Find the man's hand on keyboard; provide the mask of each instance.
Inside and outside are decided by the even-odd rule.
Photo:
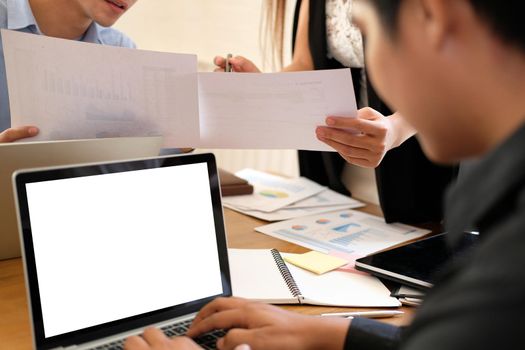
[[[179,336],[172,338],[168,338],[162,331],[155,328],[149,328],[144,331],[143,336],[133,336],[128,338],[125,343],[124,348],[126,350],[188,350],[203,349],[190,338],[183,336]],[[235,350],[250,350],[249,346],[243,344],[236,347]]]
[[[203,307],[197,315],[187,333],[191,337],[196,337],[216,329],[222,329],[227,330],[227,334],[217,341],[217,348],[221,350],[233,350],[241,344],[249,344],[252,350],[275,349],[282,349],[299,350],[311,348],[320,349],[342,349],[351,320],[339,318],[305,316],[294,312],[287,311],[275,306],[251,301],[240,298],[231,297],[229,298],[218,298]]]
[[[127,350],[186,350],[203,349],[191,339],[187,337],[180,336],[172,338],[168,338],[163,332],[155,328],[149,328],[144,331],[143,336],[133,336],[128,338],[125,343],[124,348]]]

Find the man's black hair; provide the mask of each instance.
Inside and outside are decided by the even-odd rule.
[[[525,0],[469,0],[475,11],[492,29],[502,40],[519,48],[525,52]],[[401,5],[404,0],[369,0],[377,10],[386,29],[393,32],[395,37],[395,32],[397,28],[398,15]]]

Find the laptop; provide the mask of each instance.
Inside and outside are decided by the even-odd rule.
[[[149,158],[140,160],[18,171],[13,176],[29,305],[34,349],[53,349],[73,347],[77,349],[120,349],[126,336],[141,333],[146,326],[160,327],[168,336],[183,334],[198,310],[208,302],[219,296],[232,296],[225,232],[216,164],[213,154],[198,154]],[[212,348],[224,332],[220,331],[197,339],[206,348]]]
[[[458,245],[451,247],[447,242],[447,233],[442,233],[410,243],[406,245],[370,255],[356,260],[355,265],[356,269],[383,278],[422,290],[427,290],[433,287],[435,278],[451,260],[459,258],[477,245],[479,234],[476,232],[464,232]]]
[[[19,169],[71,164],[129,159],[158,156],[162,143],[162,137],[129,137],[124,138],[116,138],[80,140],[13,143],[0,144],[0,256],[0,260],[20,257],[20,247],[13,196],[11,179],[13,172]]]

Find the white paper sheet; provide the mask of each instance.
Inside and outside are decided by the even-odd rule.
[[[317,194],[326,189],[326,188],[306,178],[298,178],[290,179],[265,173],[251,169],[244,169],[234,174],[237,176],[246,180],[255,187],[253,195],[228,196],[223,198],[223,203],[229,206],[243,210],[256,210],[268,213],[278,210],[298,201]]]
[[[197,74],[197,56],[154,52],[84,43],[10,31],[2,30],[10,103],[12,125],[37,125],[40,129],[40,134],[31,140],[78,139],[107,137],[164,135],[165,147],[183,147],[195,144],[199,137]]]
[[[197,73],[197,57],[193,55],[155,52],[98,45],[10,31],[2,30],[11,112],[11,125],[34,125],[40,128],[40,134],[31,140],[49,140],[130,136],[164,135],[165,147],[265,149],[298,149],[334,151],[328,146],[317,139],[315,133],[316,126],[325,124],[326,115],[356,116],[356,106],[350,69],[287,73],[263,74],[239,74]]]
[[[325,120],[328,115],[347,116],[355,116],[357,112],[350,69],[317,71],[258,74],[235,74],[199,73],[199,103],[201,122],[201,147],[210,148],[250,148],[318,150],[334,151],[332,148],[318,140],[315,133],[316,126],[325,125]]]
[[[349,254],[367,255],[407,241],[421,237],[431,231],[416,228],[408,225],[400,224],[386,224],[383,218],[352,210],[334,212],[298,218],[258,227],[254,230],[262,233],[303,246],[315,250],[326,253],[330,251],[339,251]]]
[[[266,212],[255,210],[248,210],[224,203],[224,206],[242,213],[251,216],[267,221],[279,221],[306,216],[318,214],[331,211],[357,208],[365,206],[365,204],[350,197],[338,193],[330,189],[326,189],[317,194],[289,205],[281,209],[271,212]]]
[[[352,208],[356,208],[365,206],[365,204],[352,198],[339,193],[334,191],[330,189],[326,189],[318,194],[292,204],[287,207],[287,209],[298,208],[314,208],[335,206],[348,205]]]
[[[228,253],[233,295],[254,300],[278,303],[298,303],[298,299],[293,297],[282,276],[269,249],[235,249],[229,248]]]
[[[239,212],[243,214],[257,218],[263,220],[272,222],[286,220],[306,216],[313,215],[336,210],[340,210],[360,207],[361,205],[352,206],[350,205],[343,205],[328,207],[295,208],[286,207],[272,212],[266,212],[254,210],[246,210],[233,206],[223,203],[224,206],[231,209]]]

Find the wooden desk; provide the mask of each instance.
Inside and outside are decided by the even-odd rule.
[[[0,261],[0,345],[1,349],[20,350],[31,349],[31,336],[22,263],[21,258],[4,261]],[[229,246],[235,248],[275,248],[280,251],[298,253],[306,252],[308,249],[256,232],[253,228],[264,224],[265,222],[225,209],[225,216]],[[283,306],[284,308],[301,313],[313,315],[326,312],[349,311],[358,309],[309,306]],[[405,315],[401,317],[385,319],[382,320],[391,324],[401,325],[409,323],[414,309],[404,307]],[[380,215],[379,209],[375,206],[368,206],[362,210],[372,214]]]

